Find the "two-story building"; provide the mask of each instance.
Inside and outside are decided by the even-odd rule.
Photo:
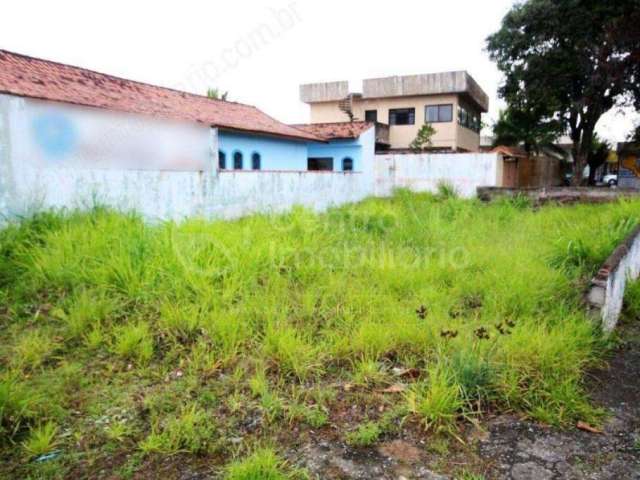
[[[376,122],[378,126],[377,139],[378,149],[407,150],[424,123],[430,123],[436,131],[431,140],[433,149],[460,152],[477,152],[480,148],[481,115],[488,111],[489,101],[487,95],[473,78],[465,71],[367,79],[363,81],[361,93],[349,92],[349,82],[343,81],[300,85],[300,100],[310,105],[310,120],[312,124],[323,123],[358,121]]]

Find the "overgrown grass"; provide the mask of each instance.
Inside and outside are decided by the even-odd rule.
[[[419,195],[401,191],[390,199],[373,199],[318,215],[302,208],[280,216],[257,215],[234,222],[192,220],[179,224],[146,225],[139,217],[98,208],[88,213],[44,213],[0,231],[0,362],[0,423],[4,463],[14,476],[35,467],[24,460],[54,447],[62,452],[63,464],[97,465],[117,452],[135,452],[151,460],[157,455],[206,455],[225,462],[285,436],[295,426],[300,435],[332,425],[353,445],[371,444],[392,429],[412,428],[455,435],[460,423],[489,409],[517,412],[554,425],[597,420],[599,412],[590,406],[582,390],[583,371],[599,358],[604,341],[583,314],[580,299],[589,276],[638,221],[640,202],[532,209],[522,200],[488,205],[456,198],[455,192],[443,185],[438,195]],[[286,478],[274,453],[257,449],[257,454],[228,468],[228,478]],[[100,468],[117,468],[107,459]],[[354,413],[348,417],[339,414],[349,407]],[[391,393],[376,393],[393,385]]]

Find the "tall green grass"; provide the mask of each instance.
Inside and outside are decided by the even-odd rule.
[[[45,213],[0,231],[0,295],[2,306],[0,397],[2,448],[10,458],[17,458],[16,442],[29,442],[32,453],[74,442],[55,438],[61,431],[74,431],[89,455],[100,456],[115,448],[132,449],[148,455],[184,453],[236,456],[238,439],[271,440],[297,422],[304,428],[329,424],[342,403],[360,405],[365,411],[381,401],[402,405],[405,425],[455,434],[458,423],[489,408],[516,412],[556,425],[598,418],[581,388],[584,370],[598,360],[602,344],[599,333],[585,317],[579,302],[589,276],[639,220],[640,201],[624,201],[606,205],[550,206],[534,211],[521,201],[485,205],[460,198],[444,186],[438,196],[399,191],[391,199],[373,199],[318,214],[299,208],[282,215],[257,215],[231,222],[198,220],[150,225],[136,216],[98,208],[88,213]],[[399,382],[407,389],[384,400],[370,393]],[[229,478],[254,478],[239,464],[229,470]],[[270,469],[275,460],[265,454],[254,467]],[[369,431],[364,427],[337,424],[343,432]],[[374,419],[362,416],[363,425],[374,425]]]

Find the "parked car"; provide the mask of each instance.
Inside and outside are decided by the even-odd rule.
[[[608,174],[603,177],[602,182],[610,187],[617,186],[618,181],[617,176],[617,174]]]

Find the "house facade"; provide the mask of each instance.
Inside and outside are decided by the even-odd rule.
[[[466,71],[364,79],[361,93],[349,92],[349,85],[347,81],[300,85],[300,99],[310,106],[310,123],[362,121],[376,123],[385,134],[377,139],[378,149],[402,150],[407,149],[425,123],[431,124],[435,130],[432,140],[432,149],[457,152],[477,152],[480,148],[481,115],[488,111],[489,102],[487,95]]]
[[[356,130],[340,129],[337,134],[324,137],[321,131],[283,124],[251,105],[210,99],[206,97],[120,78],[80,68],[0,50],[0,214],[4,217],[19,216],[38,209],[87,206],[92,201],[144,212],[159,212],[163,219],[195,214],[212,214],[251,210],[286,208],[293,203],[320,206],[358,200],[371,192],[374,149],[373,125],[361,124]],[[316,172],[334,174],[302,177],[299,173]],[[318,158],[331,159],[329,168],[324,164],[318,165]]]
[[[22,161],[43,165],[161,170],[260,171],[298,171],[317,170],[310,160],[321,154],[336,159],[332,171],[349,172],[361,169],[364,139],[358,138],[373,126],[362,123],[350,129],[309,129],[302,125],[292,126],[281,123],[252,106],[219,100],[115,77],[80,68],[25,56],[0,50],[0,111],[2,115],[5,152],[20,156]]]

